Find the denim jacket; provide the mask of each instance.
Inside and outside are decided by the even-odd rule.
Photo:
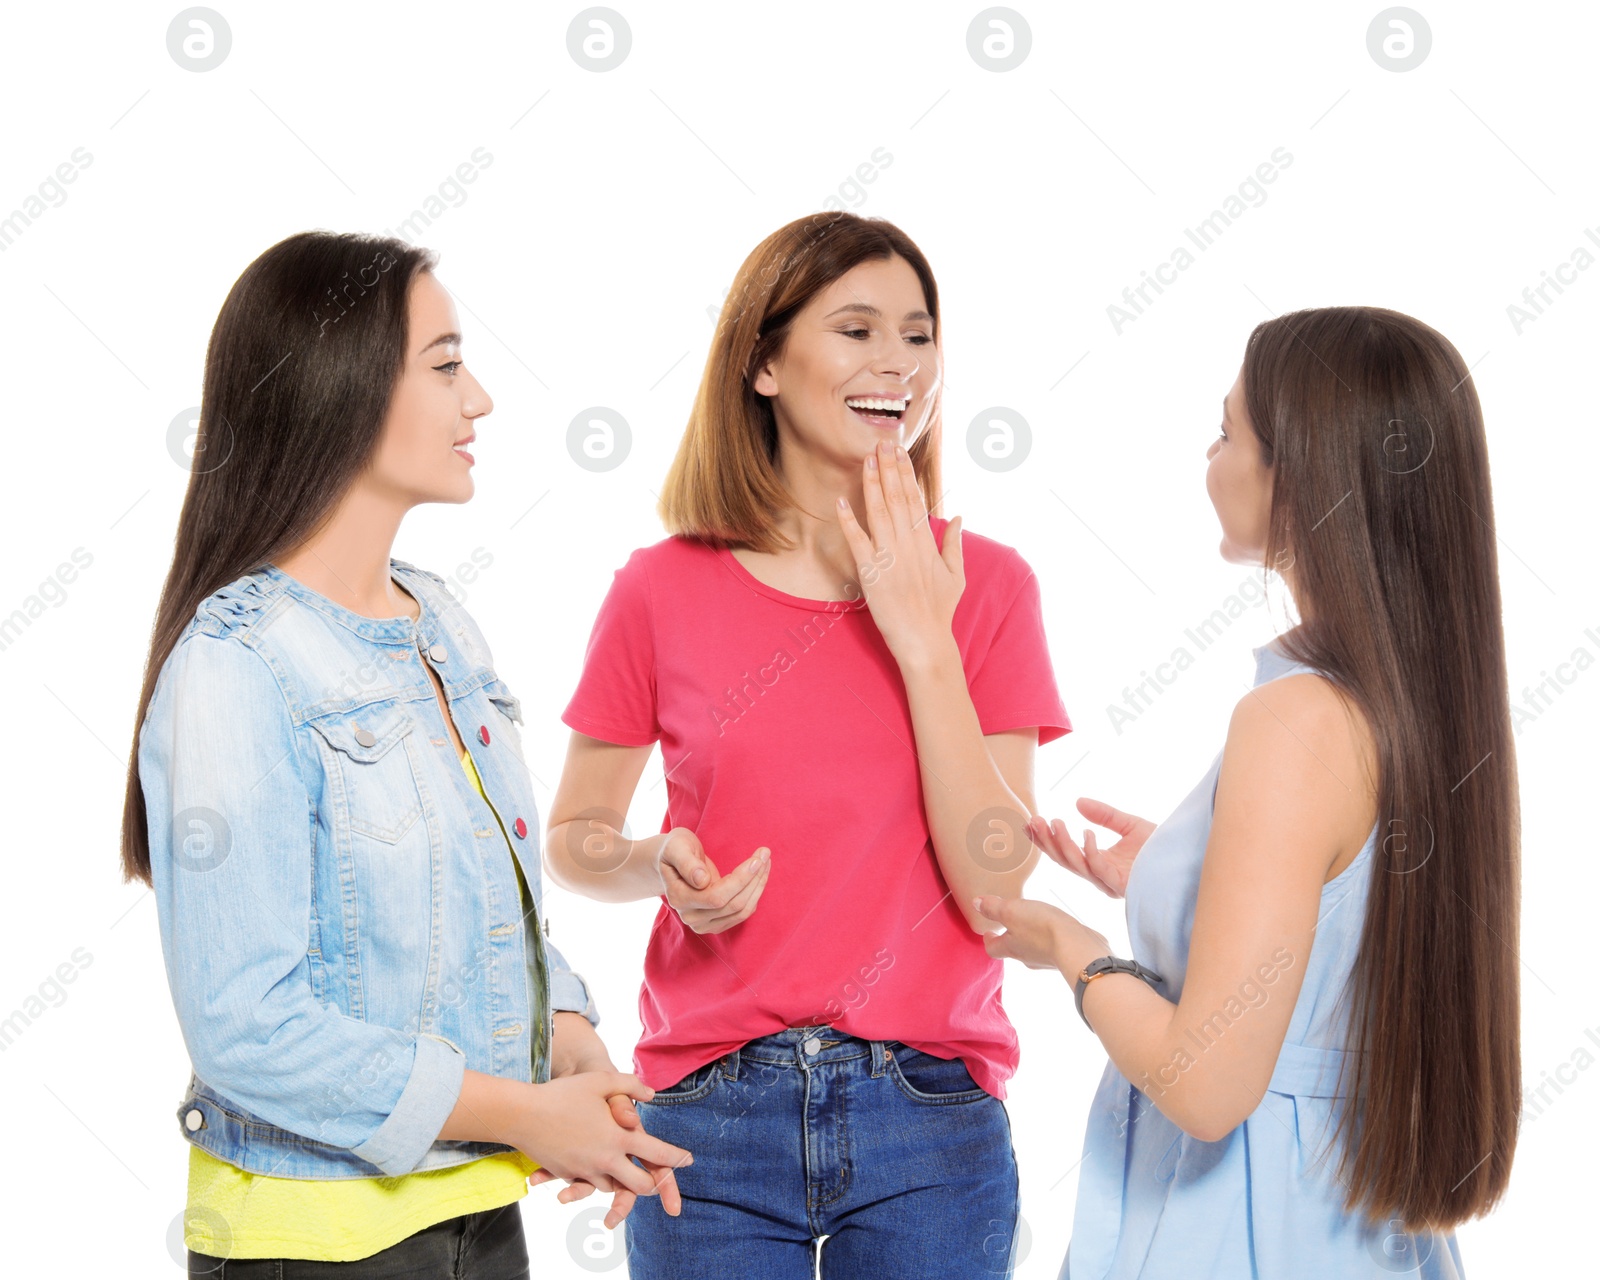
[[[310,1179],[392,1176],[459,1164],[509,1146],[435,1139],[458,1098],[465,1068],[524,1081],[548,1081],[555,1009],[600,1019],[585,982],[541,936],[539,822],[520,738],[520,702],[497,675],[481,631],[436,575],[392,559],[391,576],[420,603],[420,618],[373,619],[348,611],[268,563],[204,599],[161,671],[139,736],[138,769],[147,808],[152,877],[168,981],[193,1071],[177,1120],[186,1139],[247,1172]],[[460,764],[423,662],[435,670],[490,803],[486,804]],[[526,922],[509,839],[534,901]]]

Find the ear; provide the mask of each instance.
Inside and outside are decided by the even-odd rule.
[[[778,385],[776,377],[773,372],[771,362],[761,367],[757,372],[751,384],[753,389],[759,394],[770,397],[778,395]]]

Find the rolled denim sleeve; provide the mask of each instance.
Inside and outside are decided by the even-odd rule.
[[[600,1016],[587,983],[583,977],[572,969],[560,951],[546,940],[545,946],[549,975],[552,1010],[580,1012],[593,1026],[598,1027]]]
[[[460,1095],[465,1056],[445,1040],[353,1019],[315,997],[312,985],[312,862],[316,836],[314,802],[287,702],[265,658],[237,634],[212,635],[199,629],[180,641],[160,674],[139,738],[138,767],[147,810],[152,874],[163,954],[177,1017],[195,1072],[204,1082],[247,1111],[285,1130],[350,1150],[392,1177],[413,1171],[435,1140]]]

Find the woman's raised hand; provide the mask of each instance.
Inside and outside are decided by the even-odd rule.
[[[754,911],[770,871],[770,849],[761,847],[724,877],[706,854],[696,834],[689,827],[670,830],[656,861],[668,902],[692,931],[703,934],[722,932],[742,922]]]
[[[1059,864],[1092,883],[1113,898],[1123,898],[1133,861],[1157,824],[1124,812],[1104,802],[1084,797],[1077,801],[1077,809],[1088,821],[1116,832],[1121,838],[1108,849],[1100,849],[1093,829],[1085,829],[1084,842],[1081,847],[1072,840],[1064,820],[1048,821],[1038,816],[1031,817],[1026,827],[1033,841]]]
[[[906,662],[951,640],[951,623],[965,583],[959,515],[945,525],[942,546],[935,544],[926,507],[908,451],[882,442],[863,463],[864,497],[868,528],[863,529],[845,498],[840,499],[837,514],[857,565],[869,610],[889,650],[904,670]]]

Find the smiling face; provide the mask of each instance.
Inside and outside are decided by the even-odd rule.
[[[1272,485],[1272,470],[1263,461],[1261,445],[1245,410],[1242,370],[1224,399],[1221,433],[1208,450],[1207,490],[1222,528],[1220,552],[1228,562],[1260,566],[1265,563]]]
[[[409,291],[406,356],[372,460],[358,483],[409,507],[423,502],[465,502],[473,496],[472,457],[466,448],[476,436],[475,420],[491,411],[492,400],[462,362],[460,331],[451,296],[429,271],[418,273]]]
[[[883,438],[909,447],[932,419],[932,406],[941,380],[936,328],[916,273],[903,257],[861,262],[814,296],[792,321],[781,354],[758,370],[753,389],[772,400],[782,457],[796,450],[854,471]]]

